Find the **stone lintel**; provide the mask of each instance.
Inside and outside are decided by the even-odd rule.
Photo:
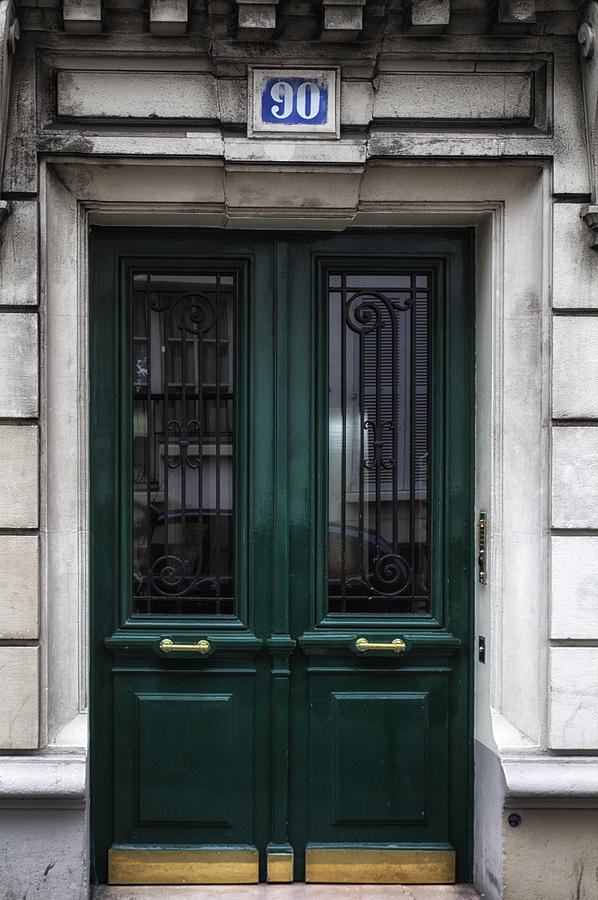
[[[102,29],[102,4],[101,0],[63,0],[63,18],[65,31],[73,33],[99,33]]]

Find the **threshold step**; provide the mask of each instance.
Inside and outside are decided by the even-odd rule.
[[[466,900],[477,900],[481,896],[469,885],[432,885],[426,886],[412,885],[310,885],[303,883],[288,884],[279,884],[192,886],[95,886],[92,895],[93,900],[396,900]]]

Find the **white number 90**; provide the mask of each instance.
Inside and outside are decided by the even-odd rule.
[[[298,116],[306,121],[317,117],[320,107],[320,92],[317,85],[312,82],[306,81],[299,85],[297,92],[296,106]],[[270,92],[271,97],[275,102],[271,109],[272,115],[278,119],[286,119],[292,114],[294,102],[293,91],[291,84],[285,81],[277,81],[272,86]]]

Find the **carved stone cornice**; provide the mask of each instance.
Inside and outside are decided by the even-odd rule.
[[[19,24],[16,18],[14,0],[0,0],[0,186],[2,182],[6,142],[8,111],[12,65],[16,44],[19,37]],[[4,201],[0,201],[0,223],[8,215],[9,205]]]
[[[591,0],[582,7],[582,22],[577,35],[581,46],[581,59],[587,139],[589,168],[592,203],[582,209],[581,214],[592,233],[592,246],[598,250],[598,55],[598,0]]]

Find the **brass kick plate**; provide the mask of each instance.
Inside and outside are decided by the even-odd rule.
[[[197,849],[164,849],[134,848],[112,849],[108,851],[108,883],[115,885],[142,885],[161,884],[165,885],[188,884],[246,884],[259,882],[259,863],[258,850],[254,848],[223,848]]]
[[[316,883],[375,884],[447,884],[455,882],[455,851],[438,849],[421,850],[405,849],[308,848],[306,850],[306,882]]]
[[[267,881],[270,883],[293,883],[293,853],[278,853],[268,853],[267,858]]]

